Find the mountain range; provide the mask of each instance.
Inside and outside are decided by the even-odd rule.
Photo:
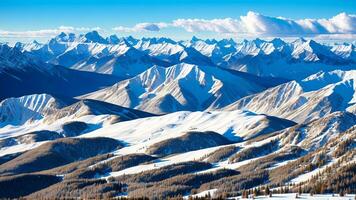
[[[194,37],[190,40],[176,41],[169,38],[141,38],[109,36],[105,38],[95,31],[84,34],[62,33],[44,43],[37,42],[9,44],[0,43],[0,198],[112,198],[116,197],[162,199],[170,197],[222,198],[243,196],[248,193],[258,195],[281,192],[312,193],[355,193],[356,144],[356,52],[355,43],[325,44],[301,38],[288,42],[278,38],[267,41],[260,39],[236,41],[232,39],[201,39]]]

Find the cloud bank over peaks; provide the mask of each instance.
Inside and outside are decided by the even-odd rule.
[[[238,33],[256,35],[281,36],[294,36],[316,34],[356,34],[356,15],[349,15],[345,13],[341,13],[329,19],[308,19],[294,20],[281,17],[272,17],[249,11],[246,16],[241,16],[240,19],[234,19],[230,18],[206,20],[202,19],[180,19],[173,21],[172,25],[176,27],[180,27],[190,32],[196,32],[207,31],[221,33]]]
[[[138,23],[132,27],[124,26],[119,26],[111,28],[108,30],[97,27],[93,28],[80,28],[68,26],[63,26],[53,29],[48,29],[33,31],[14,31],[0,30],[0,38],[30,38],[51,37],[57,35],[62,32],[72,32],[77,33],[98,30],[102,33],[112,34],[113,33],[142,33],[144,32],[157,33],[162,30],[173,30],[180,29],[192,33],[208,33],[213,36],[216,34],[216,36],[226,35],[230,37],[244,38],[263,37],[306,37],[344,40],[342,39],[352,40],[356,40],[356,14],[340,13],[328,19],[323,18],[319,19],[297,19],[297,20],[280,17],[267,16],[250,10],[246,15],[235,18],[199,19],[177,19],[170,22],[150,22]],[[168,38],[175,35],[167,35]],[[174,34],[172,31],[169,33]]]
[[[133,27],[126,27],[122,26],[114,27],[113,30],[119,32],[134,32],[151,31],[159,31],[163,28],[168,27],[168,24],[164,23],[140,23],[138,24],[137,24]]]
[[[67,33],[74,32],[86,32],[96,30],[96,31],[103,30],[99,27],[90,28],[84,27],[80,27],[64,26],[60,26],[60,27],[52,29],[33,30],[29,31],[11,31],[1,30],[0,28],[0,37],[9,38],[33,38],[50,37],[55,36],[63,32]]]
[[[341,13],[329,19],[303,19],[295,20],[282,17],[276,17],[266,16],[255,12],[249,11],[246,16],[241,16],[237,19],[230,18],[214,19],[206,20],[208,19],[178,19],[168,23],[141,23],[137,24],[133,27],[122,27],[122,26],[114,28],[115,31],[135,32],[138,31],[159,31],[163,28],[172,28],[170,27],[181,28],[191,33],[202,32],[227,33],[234,34],[240,34],[252,36],[256,35],[285,37],[292,36],[321,35],[330,34],[356,34],[356,15]]]

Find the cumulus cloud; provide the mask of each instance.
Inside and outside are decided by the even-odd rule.
[[[121,26],[114,28],[115,31],[124,32],[158,31],[159,31],[163,28],[170,27],[181,28],[189,32],[209,32],[231,34],[238,34],[246,36],[253,36],[257,35],[268,36],[294,36],[317,35],[323,35],[336,34],[340,35],[345,34],[352,35],[356,33],[356,15],[352,15],[344,13],[341,13],[329,19],[303,19],[295,20],[282,17],[276,17],[266,16],[255,12],[249,11],[245,16],[241,16],[237,19],[229,18],[206,20],[208,19],[178,19],[168,23],[139,23],[132,27],[125,27]]]
[[[242,16],[238,19],[234,19],[230,18],[206,20],[202,19],[180,19],[173,21],[172,25],[176,27],[180,27],[189,32],[200,32],[205,31],[221,33],[237,33],[257,35],[269,35],[280,36],[318,34],[351,34],[356,33],[356,15],[349,15],[345,13],[341,13],[329,19],[306,19],[294,20],[281,17],[272,17],[249,11],[246,16]]]
[[[181,19],[175,20],[172,22],[172,26],[184,28],[186,31],[191,32],[199,32],[206,31],[222,33],[231,33],[233,32],[244,31],[239,29],[241,28],[240,23],[240,22],[231,18],[227,18],[225,19],[215,19],[211,20],[197,19]]]
[[[128,27],[120,26],[113,28],[114,31],[123,32],[136,32],[149,31],[156,32],[162,30],[160,29],[168,26],[168,24],[164,23],[140,23],[138,24],[137,24],[133,27]]]
[[[61,32],[85,32],[93,30],[99,30],[104,33],[119,32],[125,32],[129,33],[136,32],[158,32],[165,28],[182,29],[188,32],[196,33],[199,32],[209,32],[241,37],[254,37],[258,36],[267,37],[299,37],[301,36],[327,38],[341,38],[356,39],[356,15],[341,13],[328,19],[298,19],[298,20],[281,17],[275,17],[263,15],[255,12],[250,11],[245,15],[238,18],[206,19],[177,19],[167,23],[160,22],[158,23],[152,22],[139,23],[131,27],[123,26],[114,27],[112,30],[104,30],[97,27],[95,28],[82,28],[67,26],[61,26],[57,28],[33,31],[10,31],[0,30],[0,37],[25,37],[51,37],[60,33]]]
[[[101,30],[101,28],[97,27],[92,28],[80,27],[64,26],[60,26],[60,27],[53,29],[47,29],[31,31],[12,31],[0,30],[0,37],[7,38],[40,38],[44,37],[44,38],[48,37],[52,37],[61,33],[62,32],[68,33],[71,32],[84,32],[94,30]]]

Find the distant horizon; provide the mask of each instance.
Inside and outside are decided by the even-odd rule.
[[[43,42],[62,32],[84,33],[95,29],[105,36],[115,34],[121,37],[131,35],[136,38],[147,37],[167,37],[177,40],[186,40],[192,37],[219,39],[226,38],[232,38],[236,40],[256,38],[273,38],[277,37],[285,39],[302,37],[309,38],[319,41],[351,41],[356,40],[356,1],[318,0],[313,1],[301,0],[295,0],[287,1],[277,0],[272,3],[267,0],[252,0],[248,1],[238,0],[222,0],[218,2],[211,0],[204,1],[200,0],[191,1],[185,0],[166,1],[158,0],[121,0],[117,1],[113,0],[78,0],[74,1],[66,0],[55,0],[51,1],[31,0],[26,1],[16,0],[1,0],[0,5],[0,42],[11,42],[18,41],[25,42],[36,40]]]
[[[115,33],[111,34],[103,34],[96,30],[91,31],[74,33],[76,38],[83,36],[90,32],[97,32],[102,38],[107,39],[111,36],[116,36],[119,38],[127,38],[131,37],[137,40],[149,39],[158,38],[163,38],[170,39],[176,42],[181,42],[193,40],[193,38],[204,41],[213,40],[221,41],[222,40],[232,40],[237,43],[241,43],[245,40],[250,41],[258,40],[259,39],[265,41],[270,42],[275,39],[280,39],[287,43],[289,43],[298,40],[298,39],[313,40],[319,43],[328,44],[333,44],[350,43],[355,45],[356,39],[346,39],[342,40],[338,39],[317,39],[319,38],[304,36],[306,37],[284,37],[286,38],[280,37],[248,37],[244,38],[224,37],[217,38],[209,37],[200,37],[196,35],[192,35],[191,37],[182,39],[176,39],[172,37],[162,36],[135,36],[133,35],[121,36]],[[4,43],[10,46],[14,46],[18,42],[27,44],[30,43],[38,42],[39,44],[43,44],[47,43],[51,40],[63,33],[69,34],[73,32],[62,32],[58,34],[51,37],[46,38],[42,37],[38,38],[27,38],[27,40],[23,38],[17,38],[13,39],[7,38],[1,38],[0,43]]]

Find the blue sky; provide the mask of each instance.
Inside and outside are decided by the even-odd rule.
[[[296,1],[290,0],[286,1],[276,0],[220,0],[216,1],[208,0],[177,0],[173,1],[153,0],[56,0],[49,1],[43,0],[0,0],[0,30],[14,32],[35,31],[52,29],[56,29],[61,26],[80,28],[94,29],[99,26],[104,35],[115,33],[119,35],[150,36],[166,36],[176,38],[183,37],[190,37],[194,35],[205,37],[221,37],[221,35],[239,35],[239,31],[234,32],[227,34],[218,34],[222,31],[207,31],[203,30],[195,31],[187,31],[187,27],[183,24],[178,29],[176,25],[171,25],[174,20],[181,19],[202,19],[207,20],[231,18],[239,20],[241,16],[246,16],[249,10],[264,16],[275,17],[281,17],[295,20],[302,19],[329,19],[339,14],[344,12],[351,15],[356,14],[356,1],[352,0],[304,0]],[[116,27],[133,27],[137,24],[146,22],[151,23],[168,23],[168,27],[160,27],[160,31],[141,31],[125,29],[120,29],[112,30]],[[266,32],[261,36],[275,36],[267,31],[261,30]],[[9,38],[13,36],[5,36],[0,31],[0,38]],[[354,34],[353,30],[348,29],[345,33]],[[345,34],[343,32],[335,31],[331,33]],[[351,27],[355,26],[354,21],[351,21]],[[326,34],[320,29],[317,33]],[[293,36],[298,36],[298,32],[294,32]],[[255,32],[248,34],[253,37]],[[47,36],[41,36],[43,39]],[[37,37],[33,35],[30,37]]]

